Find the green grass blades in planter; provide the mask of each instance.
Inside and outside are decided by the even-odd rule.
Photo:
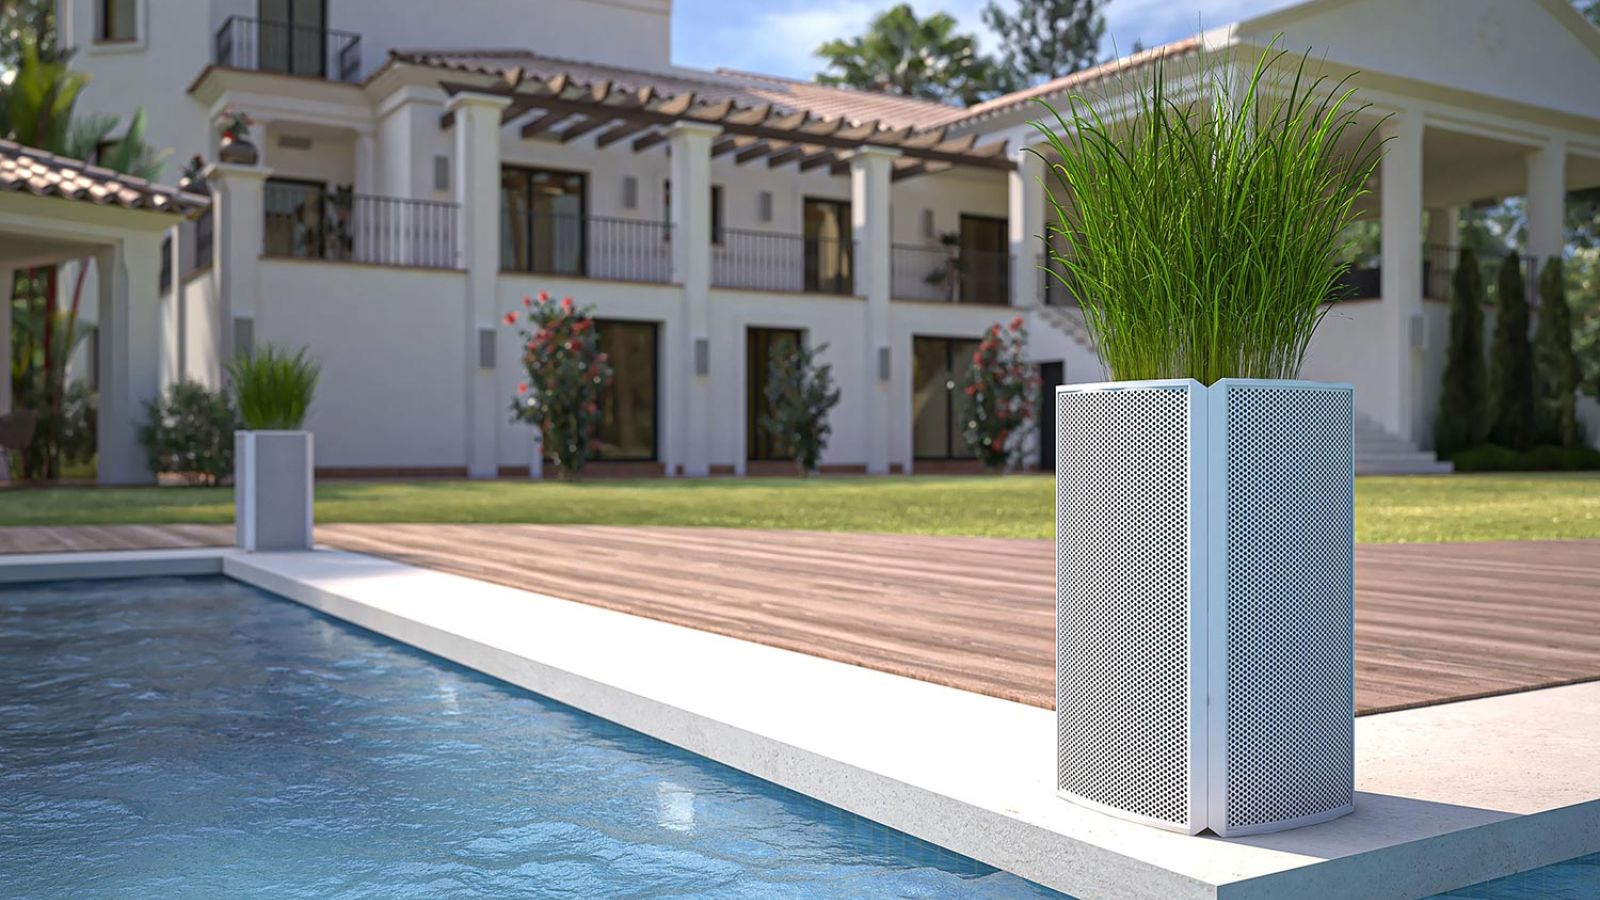
[[[254,431],[281,430],[300,430],[309,409],[320,374],[320,366],[308,357],[306,347],[293,352],[269,344],[235,359],[228,367],[234,390],[238,412],[245,428]]]

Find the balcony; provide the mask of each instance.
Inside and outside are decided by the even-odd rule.
[[[330,192],[319,184],[270,182],[264,188],[264,229],[263,256],[274,258],[307,259],[406,267],[459,268],[457,241],[457,205],[453,203],[355,194],[337,190]]]
[[[1006,305],[1010,303],[1010,276],[1011,256],[1009,252],[974,250],[952,245],[896,245],[891,248],[891,295],[898,300],[968,304]]]
[[[1422,297],[1429,300],[1448,301],[1453,293],[1453,281],[1461,249],[1455,245],[1424,244],[1422,251]],[[1351,266],[1338,281],[1335,290],[1336,301],[1381,298],[1382,261],[1376,253],[1353,259]],[[1478,260],[1486,301],[1497,302],[1499,270],[1504,258],[1500,253],[1479,254]],[[1525,294],[1530,303],[1538,304],[1538,259],[1524,258],[1522,262]]]
[[[671,279],[671,225],[649,220],[539,212],[505,212],[502,218],[502,271],[635,282],[668,283]]]
[[[1080,303],[1077,291],[1068,286],[1074,282],[1074,276],[1066,266],[1045,254],[1039,254],[1036,264],[1043,270],[1040,274],[1043,306],[1077,307]]]
[[[298,75],[344,82],[357,82],[361,75],[360,36],[354,33],[240,16],[230,16],[215,35],[214,63],[222,67]]]
[[[850,295],[854,293],[853,264],[853,243],[850,239],[724,228],[719,230],[713,241],[711,282],[714,287],[749,290]]]

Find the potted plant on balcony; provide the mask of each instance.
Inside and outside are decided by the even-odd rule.
[[[1342,815],[1353,808],[1353,392],[1349,385],[1296,380],[1306,347],[1346,269],[1342,235],[1383,154],[1377,121],[1354,103],[1348,81],[1333,82],[1286,58],[1273,44],[1249,69],[1202,58],[1173,80],[1162,63],[1130,71],[1102,102],[1073,97],[1068,108],[1036,124],[1049,148],[1052,275],[1073,288],[1114,383],[1062,385],[1056,393],[1058,792],[1099,810],[1178,831],[1237,835],[1293,827]]]
[[[217,119],[220,132],[218,158],[220,162],[242,165],[255,165],[259,160],[259,151],[250,139],[250,130],[255,123],[248,115],[230,106],[223,110]]]
[[[236,544],[247,551],[306,550],[312,548],[314,460],[313,433],[301,430],[321,371],[304,348],[292,353],[272,345],[265,345],[231,363],[228,369],[243,429],[235,432],[235,470]]]

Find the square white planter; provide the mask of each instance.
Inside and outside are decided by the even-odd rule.
[[[235,431],[235,474],[236,544],[246,551],[310,550],[313,543],[313,503],[314,457],[312,433],[303,431]]]
[[[1209,387],[1186,379],[1060,386],[1057,390],[1057,789],[1063,797],[1118,816],[1177,831],[1232,836],[1280,830],[1332,819],[1353,810],[1353,390],[1348,384],[1225,379]]]

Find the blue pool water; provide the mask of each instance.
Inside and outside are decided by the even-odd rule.
[[[150,579],[33,586],[0,590],[0,896],[546,897],[1063,897],[1036,885],[566,707],[332,620],[294,604],[223,579]],[[1477,900],[1600,896],[1600,855],[1447,895]]]

